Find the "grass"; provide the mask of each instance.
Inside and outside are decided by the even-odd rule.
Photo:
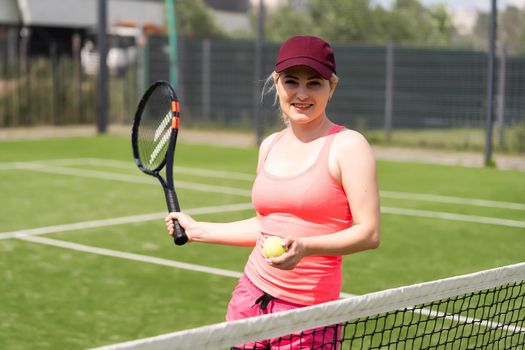
[[[235,278],[101,255],[14,238],[0,239],[0,267],[2,271],[0,321],[0,349],[82,349],[215,323],[223,321],[226,306],[236,282]],[[37,237],[88,246],[241,272],[251,249],[197,244],[175,247],[165,232],[161,217],[166,209],[161,188],[153,178],[147,178],[134,167],[128,138],[109,136],[24,141],[0,142],[0,202],[0,233],[57,225],[154,213],[159,213],[159,219],[48,233]],[[511,220],[523,224],[524,210],[439,202],[434,196],[425,201],[409,194],[433,195],[525,204],[525,185],[522,172],[410,163],[379,161],[377,169],[382,192],[382,243],[379,249],[347,256],[344,260],[343,290],[347,293],[359,294],[462,274],[524,261],[525,231],[522,225],[518,227],[388,213],[388,208],[418,210]],[[176,156],[176,166],[254,174],[258,150],[252,148],[234,148],[179,144]],[[184,210],[249,202],[248,196],[198,191],[181,186],[177,191]],[[176,180],[251,190],[251,181],[219,178],[176,171]],[[248,218],[254,214],[252,209],[194,215],[198,220],[227,221]],[[14,169],[12,162],[36,162],[45,166],[43,171]],[[395,198],[392,191],[408,194],[408,199]]]
[[[486,131],[482,128],[452,128],[442,129],[438,128],[434,129],[429,128],[421,129],[405,129],[399,128],[393,130],[390,141],[386,141],[384,130],[364,130],[362,131],[372,143],[379,145],[386,145],[395,146],[464,151],[484,152],[486,141]],[[525,124],[523,123],[505,127],[503,135],[503,139],[501,139],[500,131],[496,128],[493,129],[492,140],[493,151],[498,153],[507,154],[518,154],[523,155],[525,152]]]

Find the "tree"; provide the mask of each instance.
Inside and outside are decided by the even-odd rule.
[[[506,44],[507,50],[510,54],[525,53],[525,9],[521,10],[514,6],[509,6],[498,13],[497,34],[498,38],[498,42]],[[476,49],[483,50],[487,49],[489,27],[490,25],[490,14],[485,12],[479,12],[477,18],[473,31],[469,38],[472,47]]]
[[[294,1],[289,0],[285,5],[269,15],[267,30],[267,36],[269,40],[280,41],[289,36],[306,33],[323,37],[331,41],[346,41],[374,43],[384,43],[390,40],[399,43],[445,45],[450,42],[455,32],[450,16],[443,5],[439,5],[426,8],[417,0],[396,0],[391,10],[374,5],[371,0],[330,0],[305,0],[305,7],[299,10]]]
[[[270,41],[281,41],[290,36],[308,33],[313,34],[312,27],[312,23],[311,19],[306,11],[300,9],[296,9],[290,1],[279,8],[276,12],[267,14],[266,33],[266,39]],[[256,16],[252,16],[252,25],[256,26]]]
[[[368,39],[377,37],[377,28],[380,22],[375,17],[370,0],[355,0],[351,1],[343,0],[333,0],[329,1],[321,0],[308,0],[302,8],[298,8],[294,0],[289,0],[286,4],[268,15],[267,36],[269,40],[280,41],[292,35],[307,34],[317,35],[332,41],[367,41]]]
[[[519,54],[525,55],[525,21],[524,19],[521,23],[521,27],[519,30],[518,38],[517,39],[518,43],[516,49]],[[525,13],[523,16],[525,17]]]
[[[498,24],[499,30],[498,37],[498,41],[507,45],[508,51],[513,53],[520,52],[524,52],[523,49],[525,49],[523,41],[525,32],[525,27],[524,23],[525,19],[525,10],[521,10],[514,6],[509,6],[500,14]]]
[[[224,33],[216,22],[208,7],[200,0],[176,0],[175,3],[177,18],[177,23],[179,34],[180,35],[191,37],[224,37]]]
[[[384,28],[384,36],[390,41],[407,44],[444,45],[448,45],[451,41],[456,31],[451,18],[444,5],[437,5],[426,8],[417,0],[396,0],[387,18],[387,22]]]

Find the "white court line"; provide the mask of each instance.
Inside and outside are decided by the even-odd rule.
[[[514,333],[521,332],[525,332],[525,328],[513,325],[508,325],[500,323],[493,321],[488,321],[460,315],[441,312],[428,309],[420,309],[418,313],[432,317],[441,317],[445,318],[454,322],[466,324],[476,324],[490,328],[499,329],[509,332]]]
[[[131,253],[96,247],[75,243],[42,237],[40,237],[29,235],[17,235],[16,239],[42,244],[89,253],[135,261],[148,263],[186,270],[189,270],[228,277],[239,278],[243,273],[223,269],[204,266],[160,258]]]
[[[239,172],[215,170],[206,169],[202,168],[188,167],[174,165],[174,171],[186,174],[207,177],[212,177],[228,179],[234,179],[252,181],[254,180],[254,174],[243,173]],[[136,166],[130,161],[125,161],[109,159],[93,158],[79,158],[77,159],[58,159],[47,161],[44,163],[52,162],[53,164],[64,165],[94,165],[113,168],[124,169],[131,169],[136,170]]]
[[[87,221],[75,223],[51,226],[0,233],[0,240],[4,239],[15,238],[19,236],[30,236],[69,231],[92,228],[96,228],[117,225],[133,223],[138,223],[148,221],[159,220],[165,218],[167,214],[165,211],[160,213],[155,213],[122,217],[108,219]],[[253,208],[252,203],[243,203],[239,204],[236,204],[189,209],[184,211],[191,215],[208,214],[247,210],[252,210]]]
[[[94,254],[118,258],[170,267],[197,272],[199,272],[227,277],[238,278],[242,277],[242,272],[235,271],[194,264],[187,263],[144,255],[91,246],[65,241],[43,237],[22,234],[16,236],[17,239],[30,242],[52,246],[78,251]],[[354,296],[346,293],[340,293],[341,298],[346,298]]]
[[[233,271],[192,264],[137,254],[95,247],[65,241],[35,236],[50,233],[55,233],[81,229],[107,226],[161,219],[165,217],[167,213],[153,213],[151,214],[132,216],[113,219],[82,222],[74,224],[54,226],[31,230],[24,230],[5,233],[0,233],[0,239],[14,238],[27,241],[90,253],[161,265],[193,271],[196,271],[229,277],[239,278],[242,273]],[[187,212],[192,215],[247,210],[252,209],[252,205],[248,203],[215,207],[207,207],[187,210]],[[353,295],[341,292],[341,297],[349,297]]]
[[[402,215],[428,218],[449,220],[453,221],[468,222],[483,224],[488,224],[512,227],[525,228],[525,221],[486,217],[460,214],[446,212],[442,212],[419,210],[398,208],[386,207],[381,207],[381,213],[388,214]]]
[[[382,207],[381,211],[386,214],[393,214],[449,220],[476,223],[525,228],[525,221],[477,216],[459,214],[444,212],[417,210],[387,207]],[[49,173],[92,178],[96,178],[157,185],[155,181],[145,176],[120,174],[91,170],[83,170],[64,167],[51,166],[35,163],[19,163],[19,167],[25,169]],[[221,186],[206,185],[192,182],[176,181],[175,187],[193,190],[243,196],[249,197],[252,194],[250,190]]]
[[[456,204],[478,206],[482,207],[497,208],[520,210],[525,210],[525,204],[519,203],[496,201],[479,199],[448,196],[425,194],[388,191],[380,191],[381,197],[388,198],[423,201]]]
[[[381,191],[381,197],[386,198],[423,201],[467,205],[494,208],[499,208],[517,210],[525,210],[525,204],[509,202],[479,199],[416,193],[411,193],[395,191]],[[132,169],[136,167],[130,162],[117,160],[94,158],[78,158],[76,159],[56,159],[43,161],[17,162],[10,162],[0,163],[0,170],[6,170],[27,169],[27,165],[49,163],[63,165],[95,165],[123,169]],[[198,168],[174,166],[174,171],[184,174],[205,177],[253,181],[255,175],[236,172],[211,170]],[[147,180],[142,181],[138,180],[133,182],[147,183]],[[119,180],[117,177],[112,179]]]
[[[112,257],[164,266],[169,267],[227,277],[238,278],[242,276],[241,272],[187,263],[144,255],[113,250],[104,248],[100,248],[76,243],[41,237],[37,237],[29,235],[17,235],[17,239],[31,242],[99,255]],[[442,317],[450,320],[454,322],[468,324],[476,323],[489,328],[499,328],[506,331],[515,332],[523,332],[525,329],[521,327],[512,325],[508,325],[492,321],[488,321],[454,314],[449,314],[429,309],[420,309],[419,313],[432,317]],[[356,295],[340,292],[340,298],[348,298],[353,297]]]
[[[124,161],[107,159],[93,158],[78,158],[76,159],[56,159],[41,161],[17,162],[10,162],[0,163],[0,170],[8,170],[23,169],[26,164],[45,164],[69,166],[72,165],[93,165],[119,169],[138,170],[132,161]],[[214,170],[200,168],[177,166],[173,167],[175,173],[180,173],[202,177],[223,178],[221,179],[252,181],[254,180],[254,174],[250,174],[237,172]]]
[[[150,263],[177,268],[214,274],[229,277],[237,278],[242,274],[238,272],[152,257],[100,248],[35,236],[47,233],[106,226],[160,219],[164,217],[166,213],[149,214],[103,220],[99,220],[70,224],[53,226],[36,229],[24,230],[4,233],[0,233],[0,239],[7,238],[17,238],[23,240],[91,253]],[[457,214],[383,207],[382,211],[390,214],[445,218],[449,220],[480,222],[495,224],[501,224],[518,227],[525,227],[525,222],[510,220],[489,218]],[[386,192],[381,195],[393,198],[438,201],[442,201],[450,203],[467,204],[485,206],[506,207],[501,205],[510,204],[513,209],[521,210],[521,204],[479,200],[474,200],[452,197],[401,193],[399,192]],[[145,181],[137,181],[136,176],[130,177],[122,174],[116,177],[110,176],[110,178],[122,181],[128,181],[146,183]],[[251,204],[248,203],[230,206],[222,206],[222,210],[238,210],[235,206],[245,209],[252,209]],[[447,316],[446,318],[466,323],[475,320],[467,317]],[[92,177],[108,178],[109,173],[88,171]],[[17,163],[15,169],[28,169],[35,170],[35,168],[27,163]],[[210,207],[186,211],[191,214],[210,212]],[[53,167],[53,169],[63,174],[72,175],[68,168]],[[483,321],[482,324],[491,327],[501,327],[502,325],[498,323]],[[190,187],[194,185],[201,190],[206,187],[213,188],[217,186],[205,186],[189,183]],[[440,313],[426,310],[426,314],[433,316]],[[502,326],[515,330],[524,331],[520,327]],[[202,174],[198,169],[194,169],[193,175]],[[351,294],[341,293],[341,297],[351,297]],[[231,178],[225,171],[220,176]],[[209,173],[205,176],[214,176],[218,174]],[[39,165],[35,164],[39,169],[43,168]],[[0,164],[0,169],[6,168]]]
[[[157,181],[151,177],[140,174],[136,175],[119,174],[94,170],[78,169],[55,166],[51,166],[37,163],[27,164],[18,165],[17,169],[22,169],[47,173],[74,176],[110,180],[114,180],[123,182],[138,183],[159,186]],[[206,192],[211,192],[231,195],[250,196],[251,191],[242,189],[222,186],[209,185],[175,180],[175,187]]]

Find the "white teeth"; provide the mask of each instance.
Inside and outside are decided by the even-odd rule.
[[[306,108],[310,106],[310,104],[296,104],[298,103],[294,104],[295,107],[302,108]]]

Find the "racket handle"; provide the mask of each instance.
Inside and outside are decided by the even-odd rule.
[[[189,241],[184,229],[177,220],[173,220],[174,228],[173,238],[176,245],[183,245]],[[175,191],[169,188],[164,188],[165,190],[166,199],[169,212],[180,212],[180,209]]]
[[[186,234],[184,229],[177,220],[173,220],[174,228],[174,236],[173,234],[174,242],[175,244],[181,246],[179,245],[183,245],[188,242],[188,238]]]

